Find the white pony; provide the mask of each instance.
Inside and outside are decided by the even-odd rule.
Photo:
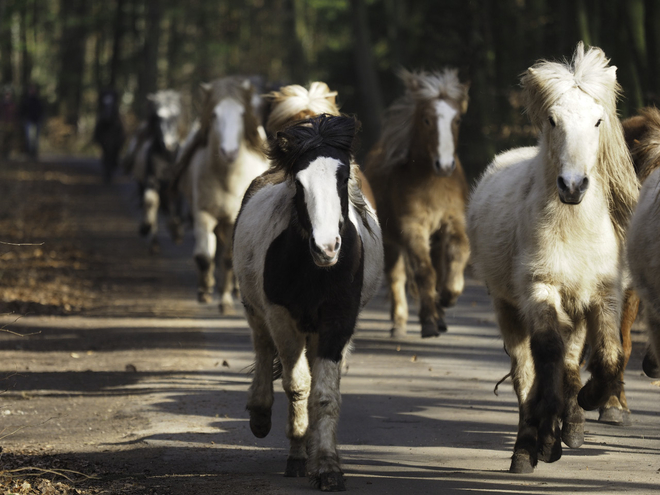
[[[195,242],[194,257],[198,270],[198,297],[200,302],[211,302],[215,282],[214,272],[216,259],[221,261],[220,282],[221,297],[220,310],[222,314],[231,314],[235,311],[232,293],[234,286],[231,245],[234,224],[239,211],[242,199],[251,181],[266,170],[269,164],[262,148],[264,144],[264,134],[251,107],[253,88],[249,80],[235,75],[202,85],[205,95],[200,127],[192,130],[204,142],[196,148],[181,179],[181,184],[188,187],[186,194],[192,206]]]
[[[341,360],[352,336],[359,312],[378,289],[383,267],[382,239],[375,213],[363,197],[356,180],[357,166],[350,162],[356,127],[355,119],[346,117],[322,115],[292,126],[278,133],[271,147],[273,168],[254,181],[245,197],[234,235],[234,263],[249,323],[252,329],[256,359],[255,372],[247,403],[252,433],[261,439],[270,432],[273,394],[274,358],[281,361],[283,386],[290,403],[286,433],[291,445],[284,476],[305,476],[307,471],[323,491],[337,491],[345,489],[336,448],[336,430],[341,402],[339,389]]]
[[[561,457],[561,439],[572,449],[584,443],[584,410],[596,409],[621,388],[623,357],[619,334],[622,300],[622,280],[625,231],[638,194],[638,184],[616,112],[617,84],[615,70],[601,49],[593,47],[586,51],[580,42],[570,63],[539,62],[521,77],[528,115],[540,132],[538,146],[511,150],[496,157],[483,176],[473,193],[468,210],[468,231],[476,275],[485,280],[494,302],[498,323],[512,365],[511,373],[520,408],[520,420],[510,472],[531,472],[539,459],[551,463]],[[581,389],[579,368],[585,341],[589,344],[591,380]]]

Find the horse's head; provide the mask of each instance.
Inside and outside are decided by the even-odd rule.
[[[591,183],[597,175],[608,181],[607,175],[618,174],[619,169],[628,165],[625,159],[619,160],[617,156],[628,154],[622,139],[621,126],[616,115],[616,97],[620,89],[616,79],[616,67],[607,65],[609,61],[600,49],[593,47],[586,51],[580,41],[570,64],[543,61],[528,69],[521,79],[527,112],[532,122],[541,132],[541,145],[545,148],[550,166],[546,170],[549,185],[555,182],[559,198],[565,204],[576,205],[582,201]]]
[[[440,176],[450,176],[456,168],[456,150],[461,113],[457,103],[447,99],[433,99],[418,103],[415,118],[414,133],[412,139],[411,151],[412,155],[421,155],[429,158],[434,173]]]
[[[203,84],[202,89],[205,93],[206,104],[209,108],[208,117],[209,140],[210,148],[226,162],[233,162],[237,157],[242,144],[245,140],[255,148],[261,144],[258,132],[259,123],[253,109],[255,90],[249,79],[230,77],[208,84]]]
[[[348,218],[348,208],[349,204],[348,185],[350,179],[352,148],[358,125],[354,118],[322,115],[293,125],[278,133],[270,151],[270,156],[277,168],[283,169],[296,188],[295,206],[299,224],[304,234],[309,240],[310,253],[315,264],[321,267],[330,267],[338,262],[342,241],[342,233]]]
[[[564,93],[548,111],[547,123],[544,130],[551,155],[556,166],[556,182],[560,200],[566,204],[580,204],[589,186],[591,176],[599,158],[601,124],[607,117],[603,106],[578,88],[574,88]]]
[[[180,123],[182,112],[182,105],[180,93],[170,90],[164,90],[147,96],[153,107],[152,115],[154,132],[156,133],[156,137],[162,144],[166,150],[173,153],[177,150],[180,139]]]
[[[440,176],[450,176],[456,168],[456,150],[461,117],[467,110],[469,84],[461,83],[456,70],[446,69],[439,72],[410,72],[403,70],[399,74],[406,87],[406,98],[415,105],[412,120],[410,151],[410,160],[430,164],[434,173]]]
[[[107,89],[100,92],[98,104],[98,111],[99,119],[103,121],[110,121],[114,119],[118,113],[119,103],[117,93],[111,89]]]

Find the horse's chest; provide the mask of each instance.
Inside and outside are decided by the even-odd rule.
[[[274,240],[267,251],[264,270],[264,291],[267,298],[272,304],[284,306],[298,323],[299,329],[304,332],[317,332],[319,327],[331,320],[346,326],[354,326],[359,308],[363,277],[363,262],[359,249],[356,249],[356,232],[347,240],[345,236],[338,263],[331,268],[320,268],[314,264],[310,254],[308,242],[287,229]]]

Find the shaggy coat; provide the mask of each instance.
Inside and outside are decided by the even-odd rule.
[[[205,93],[205,101],[199,125],[193,128],[187,142],[186,148],[190,147],[194,150],[189,163],[181,175],[179,183],[191,205],[193,217],[195,242],[194,257],[198,271],[198,298],[200,302],[210,302],[215,288],[215,272],[216,260],[220,260],[219,285],[221,293],[220,311],[224,314],[231,314],[235,312],[233,296],[234,284],[231,243],[234,224],[240,208],[242,199],[252,180],[268,169],[268,161],[263,150],[263,133],[252,109],[253,87],[249,80],[241,77],[227,77],[202,86]]]
[[[271,146],[273,169],[266,173],[271,176],[284,175],[284,181],[262,180],[245,199],[236,223],[234,239],[234,264],[253,337],[256,359],[255,372],[247,403],[252,431],[259,439],[270,432],[273,397],[273,367],[276,356],[281,361],[283,386],[290,403],[286,432],[291,443],[285,476],[304,476],[307,472],[322,490],[335,491],[345,489],[336,448],[336,430],[341,402],[339,389],[341,361],[353,333],[359,312],[377,291],[382,271],[382,242],[375,214],[366,201],[355,202],[351,199],[362,195],[355,180],[351,154],[356,127],[355,119],[324,115],[292,126],[279,133]]]
[[[385,114],[383,136],[368,156],[365,173],[374,191],[379,219],[383,232],[385,252],[385,268],[392,299],[393,337],[405,337],[408,312],[406,293],[407,266],[412,270],[420,302],[419,316],[422,326],[422,337],[438,336],[446,327],[444,320],[444,308],[453,305],[463,290],[464,282],[463,272],[469,256],[469,247],[465,227],[465,207],[468,189],[464,174],[456,153],[460,118],[467,111],[468,85],[460,83],[456,70],[445,70],[441,72],[401,72],[401,77],[406,87],[405,95],[394,103]]]
[[[584,441],[584,409],[591,410],[603,406],[609,397],[620,392],[623,357],[619,333],[622,301],[625,231],[637,198],[638,184],[616,112],[616,99],[619,91],[615,67],[610,67],[604,53],[598,48],[585,49],[580,42],[570,63],[541,62],[529,69],[521,78],[528,116],[540,132],[538,147],[514,149],[496,157],[475,188],[468,211],[468,230],[476,275],[485,281],[493,298],[499,327],[513,367],[511,373],[520,408],[519,429],[510,471],[531,472],[539,459],[550,463],[561,457],[561,439],[570,447],[578,447]],[[585,339],[592,347],[588,368],[593,376],[582,389],[579,370]]]

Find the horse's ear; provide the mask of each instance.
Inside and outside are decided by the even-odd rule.
[[[460,103],[460,112],[461,114],[465,114],[467,112],[469,100],[469,91],[471,84],[470,80],[467,82],[463,83],[463,96]]]
[[[151,102],[155,102],[156,101],[156,97],[155,93],[149,93],[151,94],[147,94],[146,99]]]
[[[615,66],[609,66],[607,70],[608,77],[610,77],[612,81],[612,82],[616,82],[616,77],[617,67]]]
[[[420,81],[418,75],[405,69],[401,68],[398,72],[399,77],[401,78],[407,90],[411,92],[415,92],[419,90],[421,86]]]
[[[202,82],[201,84],[200,82],[200,88],[204,94],[208,94],[210,93],[212,89],[212,85],[209,83]]]

